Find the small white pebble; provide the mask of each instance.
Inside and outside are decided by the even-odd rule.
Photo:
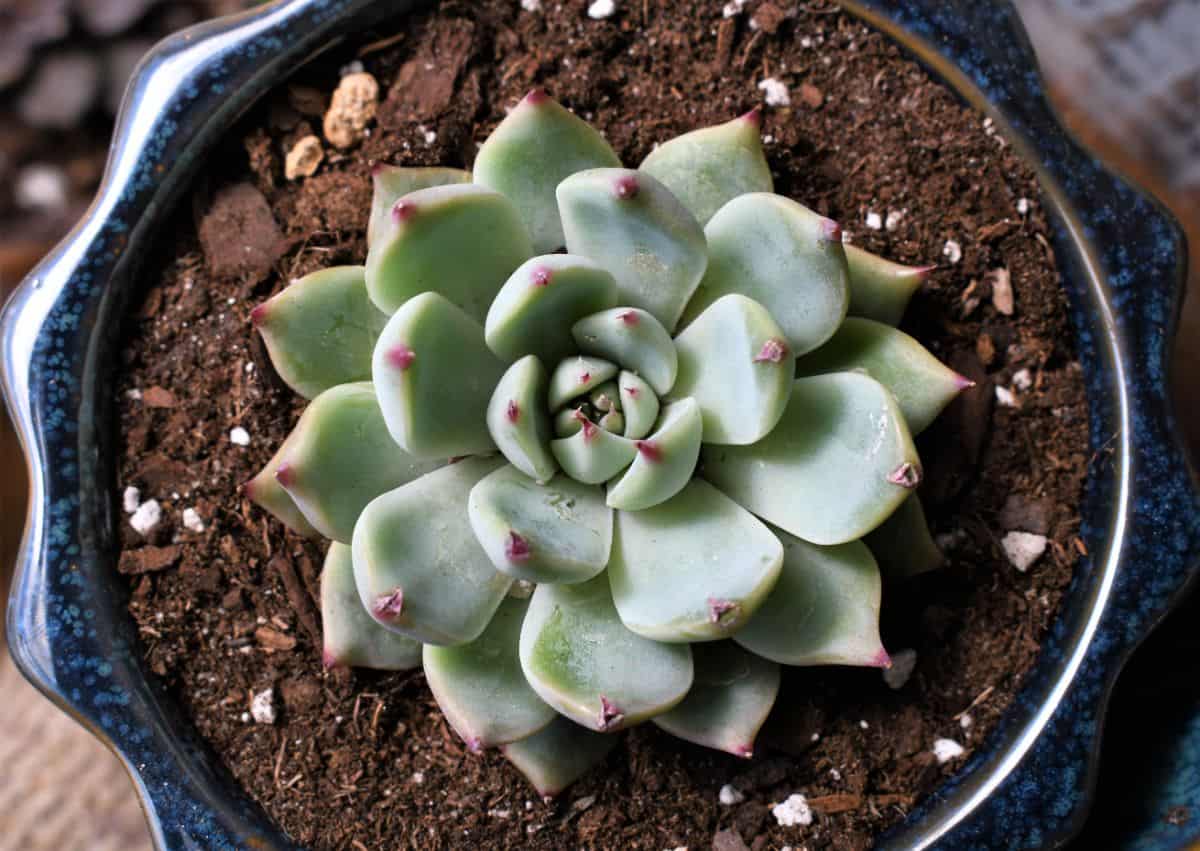
[[[958,743],[951,739],[942,738],[936,740],[933,745],[933,752],[938,762],[943,764],[964,754],[964,748]]]
[[[886,216],[884,226],[887,231],[891,232],[897,229],[905,214],[906,210],[890,210]]]
[[[726,3],[722,10],[722,14],[724,18],[734,17],[742,12],[747,0],[731,0],[731,2]]]
[[[432,130],[427,130],[424,134],[424,140],[426,144],[431,145],[436,141],[437,137],[437,133]]]
[[[65,174],[58,166],[37,163],[24,167],[17,175],[13,191],[16,204],[20,209],[31,209],[52,210],[61,208],[67,204],[68,182]]]
[[[250,442],[250,434],[243,428],[239,426],[234,428],[230,431],[229,438],[232,443],[239,446],[247,446]]]
[[[882,677],[885,683],[893,690],[899,690],[908,682],[915,668],[917,660],[917,655],[915,650],[908,648],[899,651],[891,655],[891,666],[882,670]]]
[[[802,48],[811,48],[813,45],[813,39],[808,36],[803,36],[800,41]]]
[[[531,800],[526,800],[525,807],[526,811],[531,811],[534,805]]]
[[[810,738],[810,741],[815,743],[820,740],[820,733],[813,733]]]
[[[126,394],[127,398],[136,401],[142,399],[142,394],[140,390],[136,388],[131,388],[133,389],[128,390]]]
[[[128,486],[124,489],[122,500],[123,510],[127,513],[131,514],[137,511],[140,504],[140,490],[134,486]]]
[[[1008,559],[1018,571],[1025,572],[1042,556],[1048,546],[1048,539],[1042,535],[1020,531],[1010,531],[1001,540],[1001,545]]]
[[[253,695],[250,712],[255,722],[262,724],[274,724],[276,719],[275,696],[273,688],[268,688]]]
[[[541,7],[540,0],[520,0],[520,7],[524,10],[530,12],[535,12],[540,11]]]
[[[1015,395],[1011,390],[1002,386],[998,385],[995,388],[995,394],[997,402],[1002,406],[1007,407],[1016,407],[1017,403]]]
[[[244,371],[247,373],[251,373],[254,371],[255,365],[253,362],[247,362],[244,367]]]
[[[865,720],[860,720],[859,725],[861,729],[865,730],[869,728],[869,723]]]
[[[775,139],[773,135],[768,134],[763,137],[763,143],[767,145],[774,143]]]
[[[511,815],[511,811],[507,809],[492,809],[488,811],[488,816],[499,819],[508,819]]]
[[[741,803],[745,800],[745,795],[730,784],[724,784],[719,791],[718,797],[720,805],[731,806]]]
[[[249,723],[251,720],[251,716],[249,712],[243,712],[240,716],[240,721],[243,723]]]
[[[768,106],[786,106],[790,105],[790,96],[788,88],[783,82],[773,77],[769,77],[759,82],[758,88],[765,93],[765,101]]]
[[[1020,198],[1017,202],[1016,208],[1018,213],[1023,216],[1028,214],[1031,208],[1031,202],[1026,198]]]
[[[830,776],[835,782],[839,782],[842,780],[842,776],[839,770],[835,768],[831,768],[829,771]]]
[[[1031,374],[1029,369],[1024,368],[1013,374],[1012,379],[1013,385],[1020,390],[1029,390],[1033,383]]]
[[[868,228],[874,230],[881,230],[883,227],[883,220],[879,213],[872,211],[868,211],[865,219],[865,223]]]
[[[130,518],[130,524],[133,529],[143,536],[147,535],[160,522],[162,514],[160,505],[156,500],[152,499],[139,505]]]
[[[595,0],[588,7],[587,13],[590,18],[598,20],[609,18],[616,12],[616,5],[614,0]]]
[[[182,522],[184,527],[190,531],[198,533],[203,532],[205,528],[205,524],[196,510],[191,507],[187,507],[182,514]]]
[[[425,779],[424,773],[420,771],[412,773],[411,779],[413,783],[419,784],[423,784]]]
[[[973,717],[969,714],[964,714],[959,718],[960,725],[964,730],[968,729],[972,726],[973,722]]]
[[[812,812],[804,795],[796,793],[790,796],[783,802],[772,807],[772,813],[779,825],[787,827],[794,826],[807,826],[812,824],[813,818]]]
[[[952,264],[956,264],[962,260],[962,249],[960,244],[956,241],[951,239],[946,241],[942,254]]]

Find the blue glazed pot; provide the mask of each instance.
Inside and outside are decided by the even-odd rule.
[[[4,389],[31,467],[31,508],[9,609],[8,638],[17,664],[36,685],[120,754],[138,786],[158,846],[171,849],[294,848],[232,780],[144,666],[115,565],[113,376],[121,317],[149,244],[214,143],[255,99],[308,58],[385,15],[400,15],[414,5],[403,0],[290,0],[197,27],[161,43],[143,62],[126,97],[104,183],[87,216],[23,283],[0,319]],[[1055,246],[1070,304],[1090,403],[1092,460],[1082,512],[1088,557],[1079,564],[1061,613],[1019,698],[971,761],[880,842],[886,848],[1053,848],[1076,832],[1087,810],[1096,767],[1101,722],[1112,682],[1131,651],[1173,605],[1194,573],[1200,546],[1200,500],[1171,418],[1166,368],[1183,286],[1184,249],[1180,230],[1155,202],[1106,171],[1065,134],[1046,102],[1035,59],[1012,7],[1004,0],[863,0],[849,9],[889,33],[998,125],[1038,172],[1055,228]]]

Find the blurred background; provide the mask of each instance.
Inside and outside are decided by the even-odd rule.
[[[128,76],[144,51],[162,36],[205,18],[243,9],[253,0],[0,0],[0,300],[81,216],[99,184],[114,116]],[[1108,162],[1156,194],[1183,223],[1193,246],[1200,246],[1200,0],[1015,0],[1038,52],[1053,100],[1075,133]],[[138,851],[151,848],[132,788],[117,760],[25,683],[9,661],[0,637],[0,842],[0,851]],[[1122,678],[1110,716],[1096,812],[1076,848],[1112,848],[1123,818],[1146,803],[1136,797],[1155,762],[1169,758],[1167,741],[1154,742],[1155,731],[1166,731],[1200,709],[1200,683],[1193,666],[1179,661],[1200,658],[1200,597],[1195,596],[1152,637]],[[25,483],[14,434],[0,413],[0,609],[23,520]],[[1200,448],[1200,390],[1193,377],[1200,374],[1200,299],[1193,297],[1185,308],[1174,372],[1177,407],[1193,453]],[[1200,287],[1200,269],[1193,267],[1188,288],[1194,295]],[[1176,813],[1194,823],[1200,836],[1200,813]],[[1154,706],[1154,724],[1146,723],[1146,706]]]

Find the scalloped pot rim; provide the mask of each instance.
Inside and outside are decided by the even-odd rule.
[[[283,0],[197,26],[162,42],[143,60],[127,92],[103,185],[84,219],[18,288],[0,319],[4,393],[30,464],[31,504],[9,608],[8,641],[18,666],[41,690],[121,755],[140,793],[159,848],[295,848],[250,799],[215,768],[196,734],[142,666],[114,567],[115,522],[104,487],[114,479],[108,379],[115,359],[115,334],[137,271],[136,257],[197,172],[205,153],[245,108],[298,64],[358,29],[414,4],[368,0]],[[1177,600],[1193,574],[1200,545],[1200,500],[1167,404],[1167,362],[1182,293],[1184,255],[1179,227],[1153,200],[1105,170],[1066,134],[1047,104],[1031,47],[1008,0],[860,0],[846,8],[891,35],[996,124],[1040,176],[1085,374],[1090,410],[1093,459],[1081,512],[1088,551],[1023,691],[976,756],[881,840],[881,848],[1042,847],[1060,844],[1077,831],[1086,812],[1097,762],[1101,718],[1113,681],[1131,651]]]

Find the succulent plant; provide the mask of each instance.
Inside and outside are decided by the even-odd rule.
[[[905,267],[844,245],[838,224],[774,192],[756,112],[665,142],[637,169],[626,169],[599,133],[540,91],[521,101],[480,148],[473,170],[382,167],[376,173],[365,266],[331,268],[302,278],[254,310],[252,318],[283,381],[312,401],[295,430],[245,493],[297,533],[332,538],[322,580],[326,664],[402,669],[420,665],[448,721],[472,750],[498,746],[544,795],[553,795],[606,755],[617,730],[648,720],[684,739],[746,757],[778,693],[781,665],[889,665],[878,631],[882,565],[903,577],[941,563],[915,492],[922,468],[912,441],[968,383],[894,326],[928,269]]]

